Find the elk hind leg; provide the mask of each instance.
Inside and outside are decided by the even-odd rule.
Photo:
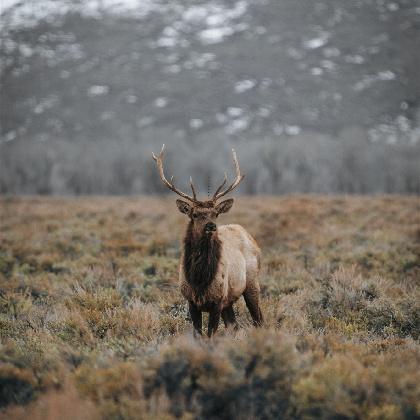
[[[254,326],[259,327],[263,325],[263,316],[260,308],[259,299],[259,290],[253,287],[248,287],[243,294],[245,301],[247,307],[249,311],[253,321]]]
[[[238,326],[233,308],[233,304],[223,309],[221,314],[226,328],[233,326],[234,329],[238,329]]]

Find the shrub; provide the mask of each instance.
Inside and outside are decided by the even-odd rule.
[[[365,374],[364,368],[361,363],[353,359],[342,356],[337,356],[325,361],[319,366],[314,368],[312,372],[298,381],[293,388],[293,396],[296,413],[299,417],[308,418],[323,418],[330,419],[334,418],[351,419],[360,418],[366,409],[365,405],[369,397],[369,393],[371,388],[370,377]]]
[[[0,255],[0,273],[4,275],[5,277],[9,277],[11,274],[13,270],[14,264],[14,259],[9,257]]]
[[[416,367],[419,361],[419,353],[405,349],[392,356],[387,356],[372,363],[370,358],[350,351],[345,354],[338,354],[326,358],[317,364],[293,385],[293,404],[296,416],[300,418],[315,419],[321,418],[332,419],[338,418],[347,419],[378,419],[382,418],[395,419],[412,419],[420,414],[420,407],[418,403],[420,396],[420,375]],[[402,362],[413,370],[407,370],[401,375],[401,367]]]
[[[252,332],[243,342],[231,342],[229,338],[220,340],[212,347],[188,341],[178,342],[166,350],[160,357],[153,360],[145,375],[144,393],[147,399],[163,392],[169,401],[171,413],[177,416],[192,414],[201,418],[243,418],[247,419],[256,418],[267,419],[284,416],[289,413],[292,384],[300,363],[294,344],[289,337],[282,334],[265,331]]]
[[[27,369],[21,369],[6,363],[5,365],[0,365],[0,408],[12,404],[25,404],[32,400],[35,397],[38,386],[36,379],[31,371]]]
[[[94,367],[84,364],[77,369],[75,373],[75,377],[78,390],[82,395],[91,399],[98,404],[101,410],[103,418],[108,419],[138,419],[140,414],[144,411],[143,401],[141,391],[141,385],[139,372],[137,368],[134,364],[125,362],[126,363],[113,363],[112,367]]]
[[[54,354],[46,351],[40,343],[39,338],[26,338],[25,341],[16,342],[11,340],[8,341],[0,347],[0,381],[2,386],[0,386],[1,401],[0,405],[7,405],[12,403],[19,404],[24,404],[35,398],[40,391],[52,388],[59,387],[61,379],[61,372]]]
[[[340,269],[332,274],[331,278],[323,280],[316,293],[308,298],[306,310],[314,327],[327,328],[333,326],[351,335],[358,331],[368,330],[384,337],[394,333],[400,337],[411,336],[418,339],[420,329],[419,300],[411,296],[412,292],[402,286],[389,284],[383,280],[366,280],[353,269]],[[398,300],[394,295],[399,295]]]

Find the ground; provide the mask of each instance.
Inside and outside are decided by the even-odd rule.
[[[420,201],[418,197],[343,197],[295,196],[277,197],[237,198],[232,211],[219,222],[239,222],[256,238],[262,249],[262,308],[266,321],[265,327],[255,331],[242,300],[235,307],[241,327],[237,333],[221,327],[213,340],[194,340],[186,306],[177,285],[177,268],[185,217],[177,212],[174,199],[156,198],[0,198],[0,418],[94,419],[255,418],[413,419],[420,417],[420,287]]]

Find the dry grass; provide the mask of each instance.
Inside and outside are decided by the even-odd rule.
[[[173,200],[144,198],[94,198],[76,199],[42,198],[0,199],[0,418],[105,418],[109,419],[164,418],[257,418],[412,419],[420,417],[420,344],[420,200],[415,197],[304,197],[284,198],[261,197],[238,199],[232,211],[223,221],[243,224],[256,238],[263,249],[262,304],[267,323],[264,329],[255,332],[242,301],[235,306],[242,329],[235,334],[222,327],[213,342],[193,340],[185,303],[177,289],[177,264],[184,219],[176,210]]]

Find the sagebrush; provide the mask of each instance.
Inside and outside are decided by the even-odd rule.
[[[276,197],[240,198],[222,222],[242,223],[258,241],[263,251],[262,306],[267,326],[255,331],[242,301],[234,308],[241,327],[237,332],[221,329],[212,341],[194,339],[184,300],[178,289],[178,262],[183,221],[172,200],[145,198],[2,198],[0,202],[0,416],[7,418],[94,418],[121,419],[184,418],[269,419],[273,418],[412,419],[420,417],[420,347],[418,343],[420,327],[420,200],[416,197]]]

